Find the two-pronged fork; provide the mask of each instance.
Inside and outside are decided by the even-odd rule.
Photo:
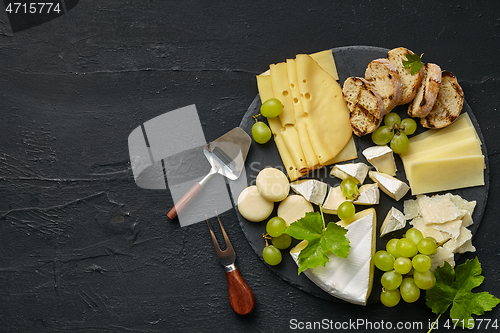
[[[218,244],[217,240],[208,220],[207,221],[208,227],[209,227],[216,253],[220,263],[225,269],[228,285],[229,303],[230,301],[231,306],[235,312],[241,315],[247,314],[253,311],[255,304],[255,298],[253,293],[244,280],[235,264],[236,255],[228,237],[223,227],[218,214],[217,216],[218,221],[223,234],[226,245],[226,249],[222,251]]]

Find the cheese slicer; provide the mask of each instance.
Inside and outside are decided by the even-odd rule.
[[[238,126],[222,136],[206,145],[203,150],[204,154],[211,166],[210,172],[202,179],[191,187],[185,195],[181,197],[167,215],[170,219],[174,219],[182,209],[184,209],[191,199],[197,195],[201,191],[203,187],[214,174],[218,173],[232,180],[238,179],[244,167],[245,160],[247,156],[251,143],[251,139],[249,135]]]

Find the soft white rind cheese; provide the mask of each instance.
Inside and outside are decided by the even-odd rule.
[[[358,199],[353,202],[354,204],[361,205],[372,205],[377,204],[379,203],[380,195],[380,191],[378,187],[378,184],[374,183],[376,184],[368,184],[362,185],[359,189],[359,194]]]
[[[397,170],[394,158],[392,149],[390,147],[383,145],[385,146],[376,146],[365,149],[362,153],[368,161],[370,163],[375,167],[377,171],[387,174],[391,176],[395,176]]]
[[[331,187],[327,197],[326,198],[323,204],[322,209],[324,213],[331,214],[337,214],[337,210],[339,205],[348,199],[342,194],[342,192],[340,186],[336,186],[338,187]]]
[[[294,192],[303,196],[307,200],[312,203],[319,205],[323,203],[328,190],[328,185],[325,183],[317,180],[311,179],[306,179],[304,180],[299,180],[291,183],[290,186]]]
[[[410,188],[407,184],[391,176],[379,172],[369,171],[369,176],[373,181],[377,183],[382,191],[397,201],[404,197]]]
[[[390,211],[388,213],[381,227],[380,232],[380,237],[381,237],[393,231],[395,231],[404,228],[406,225],[406,219],[404,214],[400,211],[394,207],[392,207]]]
[[[348,164],[338,164],[333,167],[330,173],[332,175],[343,180],[349,177],[352,177],[358,180],[361,185],[364,181],[368,173],[369,168],[366,164],[362,163],[350,163]]]
[[[351,246],[349,254],[347,258],[341,258],[331,253],[328,254],[329,260],[325,265],[307,269],[303,271],[309,279],[329,294],[352,303],[362,305],[366,305],[369,296],[373,285],[373,257],[375,250],[375,238],[376,214],[374,209],[371,208],[364,211],[360,212],[362,217],[344,227],[348,230],[346,236],[350,241]],[[305,244],[300,243],[289,252],[298,265],[298,255]]]

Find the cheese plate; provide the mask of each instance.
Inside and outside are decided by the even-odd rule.
[[[384,48],[368,46],[349,46],[332,49],[339,78],[338,82],[342,85],[346,78],[352,76],[364,76],[364,72],[368,64],[374,59],[386,57],[389,50]],[[469,105],[465,101],[462,112],[468,114],[482,143],[481,149],[485,159],[485,166],[484,175],[485,185],[448,191],[470,201],[475,200],[477,204],[472,217],[474,222],[469,228],[474,235],[480,224],[486,205],[489,187],[489,168],[485,142],[477,121]],[[297,274],[297,266],[288,250],[283,250],[283,259],[281,263],[275,266],[266,265],[281,279],[303,291],[320,298],[339,302],[343,301],[325,292],[315,284],[304,274]],[[246,163],[246,178],[249,185],[254,185],[258,172],[267,167],[274,167],[284,171],[284,167],[273,139],[263,145],[252,142]],[[380,194],[379,204],[371,206],[357,206],[356,211],[371,207],[375,208],[377,220],[376,250],[384,249],[388,240],[395,237],[401,237],[409,226],[380,238],[380,229],[385,218],[393,206],[403,212],[403,201],[414,198],[409,190],[400,201],[396,201],[383,193]],[[262,236],[265,231],[265,224],[267,220],[257,223],[246,220],[236,211],[240,225],[249,243],[257,255],[262,259],[262,250],[266,244]],[[333,164],[313,171],[300,179],[314,179],[322,181],[332,187],[340,185],[341,180],[330,174]],[[248,108],[239,126],[251,135],[251,128],[255,121],[252,116],[260,114],[261,101],[258,94]],[[376,171],[362,154],[365,149],[374,146],[370,135],[359,137],[353,135],[356,146],[358,158],[345,163],[364,163],[371,166],[369,171]],[[379,302],[379,297],[381,290],[380,282],[381,271],[375,270],[374,286],[368,302],[372,303]],[[399,156],[395,154],[395,160],[397,169],[395,177],[407,183],[404,167]],[[406,116],[407,104],[395,108],[392,112],[397,112],[402,118]],[[331,221],[335,222],[339,220],[336,215],[325,214],[325,219],[327,223]],[[416,134],[426,131],[419,124]],[[374,183],[367,176],[365,184]],[[277,203],[271,217],[276,216]],[[298,241],[294,241],[293,246],[297,245]],[[318,206],[314,205],[317,211]]]

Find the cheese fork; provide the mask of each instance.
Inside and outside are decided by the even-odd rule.
[[[223,252],[218,244],[217,239],[207,219],[207,223],[209,228],[216,253],[220,263],[225,269],[228,285],[228,292],[230,305],[237,314],[244,315],[253,311],[255,304],[255,298],[253,293],[242,277],[238,269],[235,265],[236,254],[226,233],[223,227],[218,214],[217,217],[226,244],[226,248]]]

